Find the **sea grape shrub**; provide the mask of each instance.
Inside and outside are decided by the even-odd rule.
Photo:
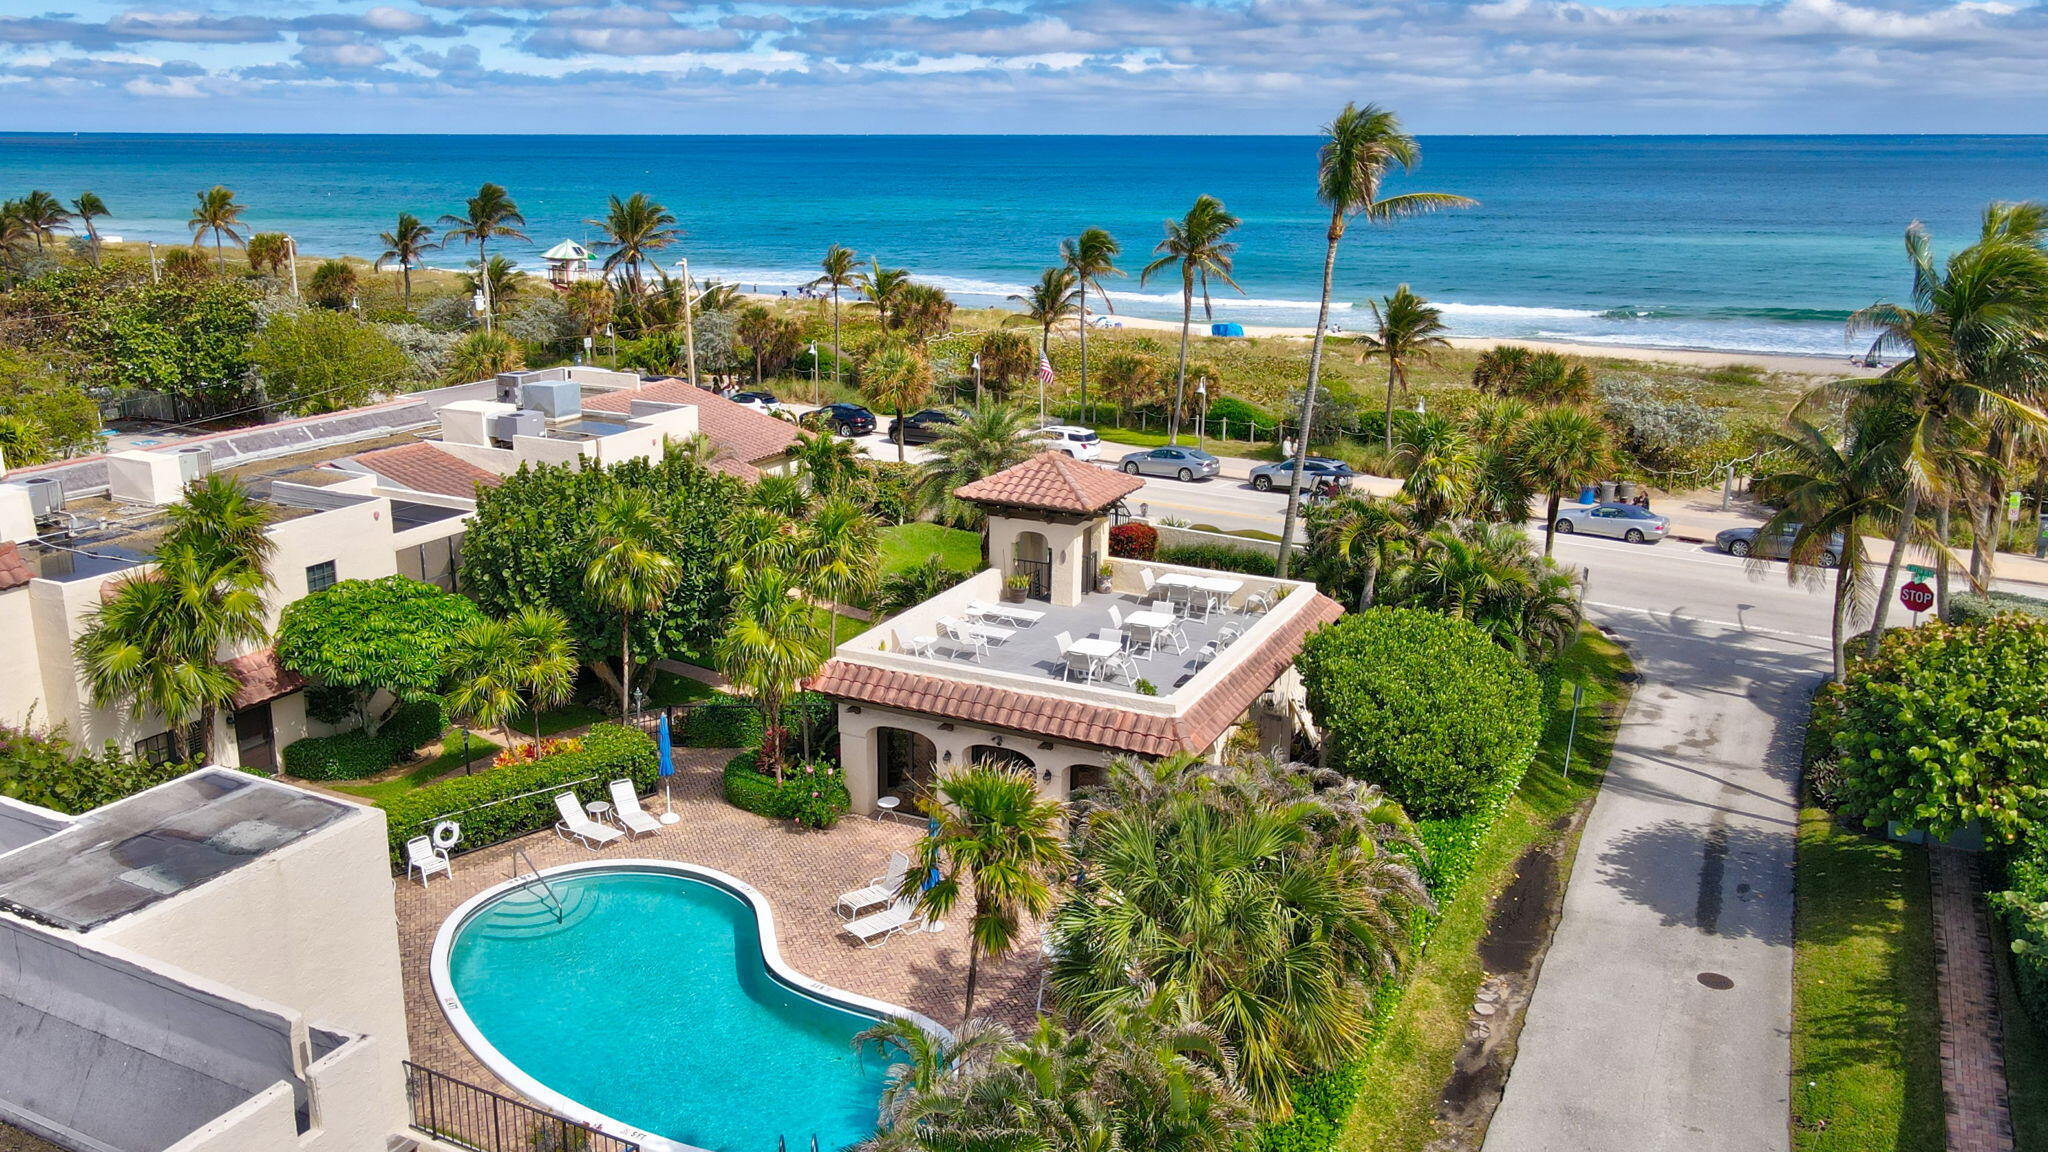
[[[1158,550],[1156,557],[1160,563],[1269,577],[1276,574],[1277,558],[1273,553],[1255,549],[1215,543],[1204,542],[1165,547]]]
[[[2048,707],[2048,620],[2008,613],[1976,625],[1941,624],[1887,631],[1874,658],[1852,663],[1833,723],[1833,752],[1841,773],[1839,811],[1872,827],[1893,822],[1943,838],[1975,820],[1988,840],[2009,845],[2039,830],[2048,814]]]
[[[1420,609],[1380,608],[1347,617],[1307,637],[1299,663],[1312,713],[1325,731],[1331,766],[1353,777],[1376,783],[1417,819],[1459,817],[1485,804],[1502,783],[1525,772],[1541,733],[1539,679],[1517,658],[1494,643],[1483,630],[1467,622]]]
[[[1993,894],[1989,899],[2004,921],[2015,958],[2013,970],[2020,998],[2036,1025],[2048,1031],[2048,836],[2037,833],[2006,864],[2007,889]]]
[[[1152,525],[1134,521],[1117,525],[1111,528],[1109,536],[1109,548],[1112,557],[1143,560],[1151,560],[1155,558],[1158,548],[1158,532]]]
[[[1598,387],[1600,406],[1626,454],[1645,470],[1656,472],[1680,471],[1703,466],[1728,433],[1725,423],[1717,413],[1691,400],[1660,396],[1639,378],[1602,379]]]

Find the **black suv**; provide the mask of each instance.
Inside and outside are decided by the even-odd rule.
[[[807,427],[827,429],[843,436],[857,436],[869,434],[877,428],[874,413],[859,405],[840,402],[826,405],[805,414],[800,422]]]
[[[956,417],[950,412],[937,409],[926,409],[891,422],[889,436],[893,442],[900,431],[903,443],[910,444],[928,443],[938,438],[946,426],[956,423]]]

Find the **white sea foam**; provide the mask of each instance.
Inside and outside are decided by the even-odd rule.
[[[1434,300],[1430,302],[1448,318],[1489,318],[1514,321],[1589,319],[1599,318],[1604,314],[1597,310],[1486,304],[1475,304]]]

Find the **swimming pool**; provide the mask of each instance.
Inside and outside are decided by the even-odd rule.
[[[727,1152],[773,1152],[779,1138],[799,1150],[815,1135],[821,1149],[839,1149],[871,1134],[886,1062],[874,1052],[855,1053],[850,1037],[885,1016],[904,1016],[936,1031],[937,1026],[903,1009],[822,985],[781,963],[767,901],[743,882],[713,870],[661,861],[614,861],[571,865],[542,873],[565,912],[560,921],[534,888],[509,881],[480,894],[459,908],[442,927],[432,958],[435,991],[458,1034],[504,1080],[560,1112],[655,1149],[678,1147]]]

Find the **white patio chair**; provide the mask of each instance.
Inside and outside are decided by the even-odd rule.
[[[1195,665],[1197,669],[1204,667],[1216,658],[1220,650],[1219,645],[1214,641],[1208,641],[1199,651],[1195,660]]]
[[[1268,592],[1255,592],[1246,596],[1238,610],[1240,615],[1262,615],[1272,610],[1274,603],[1272,594]]]
[[[978,660],[989,653],[987,640],[954,618],[948,617],[937,621],[943,637],[955,651],[966,651],[972,658]]]
[[[906,650],[912,655],[928,659],[935,659],[934,647],[938,641],[937,637],[929,635],[919,635],[911,637]]]
[[[1119,651],[1101,661],[1100,674],[1102,679],[1113,679],[1119,675],[1128,683],[1134,684],[1138,678],[1135,666],[1127,652]]]
[[[1216,641],[1219,647],[1226,647],[1242,636],[1242,630],[1234,625],[1226,625],[1220,629]]]
[[[430,836],[420,836],[409,839],[406,843],[406,853],[409,875],[416,872],[423,887],[427,886],[428,879],[432,874],[439,873],[452,877],[452,869],[446,850],[435,847]]]
[[[1157,582],[1157,578],[1152,570],[1148,568],[1141,568],[1139,573],[1143,588],[1145,593],[1150,594]]]
[[[562,838],[580,840],[586,847],[594,849],[624,837],[624,832],[592,821],[581,807],[573,792],[565,792],[555,796],[555,804],[562,819],[557,824],[555,830]]]
[[[1123,615],[1119,607],[1115,605],[1111,605],[1108,610],[1108,614],[1113,628],[1120,629],[1124,626],[1124,620]]]
[[[911,862],[906,853],[892,852],[888,859],[885,872],[870,879],[861,887],[842,894],[833,908],[849,917],[856,917],[865,909],[889,903],[897,898],[905,876],[909,871]]]
[[[630,778],[611,781],[607,788],[613,805],[613,813],[630,834],[658,834],[662,827],[658,819],[646,812],[640,803],[638,795]]]
[[[868,948],[878,947],[897,932],[915,932],[923,930],[923,923],[915,911],[915,901],[907,897],[900,897],[885,909],[848,922],[842,929],[858,939]]]

